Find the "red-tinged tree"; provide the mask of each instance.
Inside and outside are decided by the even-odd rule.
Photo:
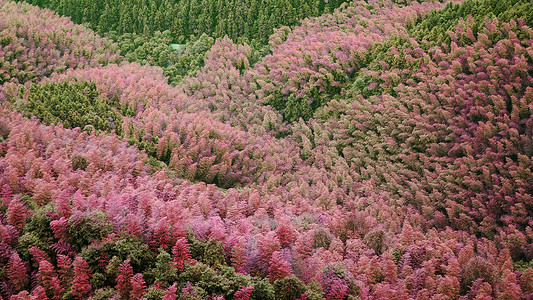
[[[52,295],[52,299],[57,300],[63,299],[62,298],[65,290],[63,284],[59,278],[58,276],[53,276],[50,282],[50,288]]]
[[[142,238],[142,234],[143,232],[139,218],[136,214],[132,213],[129,213],[125,218],[125,222],[126,222],[125,226],[128,233],[133,236],[137,237]]]
[[[177,239],[176,244],[172,247],[173,260],[172,260],[179,272],[183,272],[185,268],[185,263],[191,258],[189,246],[187,239],[183,237]]]
[[[69,226],[68,221],[65,217],[61,217],[61,218],[57,220],[53,220],[50,222],[50,226],[53,232],[55,238],[59,239],[61,241],[66,241],[67,239],[68,232]]]
[[[146,290],[146,284],[143,278],[143,274],[141,273],[136,273],[130,280],[131,284],[131,288],[130,299],[140,299]]]
[[[72,266],[72,260],[71,258],[67,256],[62,254],[58,254],[57,257],[57,262],[58,272],[62,281],[65,285],[71,282],[73,273]]]
[[[276,229],[276,234],[280,242],[282,247],[287,247],[294,242],[295,238],[296,238],[297,232],[294,228],[293,224],[289,218],[288,217],[284,217],[279,220],[279,224],[277,228]]]
[[[403,295],[398,292],[391,284],[385,282],[381,282],[376,284],[372,286],[372,291],[374,296],[378,299],[408,299],[408,295]]]
[[[12,237],[12,236],[8,227],[1,224],[0,225],[0,242],[4,243],[7,245],[11,245],[14,240]],[[9,226],[13,227],[11,225],[7,225]]]
[[[170,286],[165,290],[165,294],[162,298],[162,300],[174,300],[179,296],[176,294],[177,290],[177,283],[172,283],[174,284]]]
[[[508,269],[504,269],[501,284],[499,287],[498,299],[501,300],[523,299],[523,293],[518,280],[515,273]]]
[[[69,68],[80,68],[114,62],[118,62],[122,60],[118,55],[116,46],[109,40],[100,38],[93,32],[80,25],[73,24],[70,18],[60,17],[53,11],[41,9],[26,3],[18,3],[3,1],[0,7],[1,19],[5,21],[2,34],[3,39],[7,39],[8,43],[4,49],[6,59],[4,63],[4,69],[11,70],[1,79],[0,83],[8,82],[23,83],[37,81],[54,73],[59,73]]]
[[[26,223],[26,221],[29,212],[27,208],[23,202],[17,197],[10,201],[6,214],[7,220],[9,224],[13,226],[20,232]]]
[[[57,275],[54,268],[53,264],[46,260],[43,260],[39,262],[39,267],[37,275],[38,283],[48,291],[51,290],[51,284],[52,278],[53,278]]]
[[[170,226],[166,217],[164,217],[159,220],[155,226],[153,235],[150,244],[153,249],[157,249],[160,247],[166,250],[170,248],[171,242]]]
[[[179,299],[182,300],[192,300],[201,299],[201,297],[195,287],[189,282],[187,282],[185,286],[185,287],[182,288],[181,293]]]
[[[7,277],[10,283],[14,286],[15,290],[19,291],[25,289],[29,283],[28,269],[20,257],[17,252],[13,252],[7,264],[6,273],[7,273]]]
[[[4,184],[2,187],[1,194],[1,199],[2,203],[1,204],[5,207],[9,207],[9,205],[11,201],[13,198],[13,194],[11,188],[8,184]]]
[[[353,283],[353,279],[351,274],[340,265],[330,265],[323,269],[321,279],[322,286],[324,293],[325,298],[329,300],[340,300],[345,298],[351,291]]]
[[[246,257],[247,251],[246,238],[242,236],[240,236],[235,238],[236,240],[231,251],[231,261],[232,265],[236,272],[240,273],[245,274]]]
[[[450,276],[446,276],[442,278],[441,278],[436,291],[438,293],[444,295],[448,297],[448,299],[455,299],[459,296],[460,288],[460,284],[459,280],[455,277]]]
[[[281,250],[281,244],[278,239],[275,231],[270,231],[260,238],[259,243],[259,250],[260,260],[259,262],[260,266],[266,269],[270,262],[273,253]]]
[[[68,192],[66,190],[62,191],[61,191],[56,200],[56,206],[59,213],[66,219],[68,219],[71,215],[70,197]]]
[[[385,278],[386,281],[390,283],[395,283],[398,278],[398,269],[397,265],[394,261],[394,258],[388,251],[381,256],[380,261],[381,268],[383,271]]]
[[[16,295],[12,295],[10,298],[10,300],[30,300],[30,295],[28,291],[26,290],[20,292]]]
[[[327,294],[325,294],[326,299],[329,300],[343,300],[348,295],[349,287],[346,283],[337,279],[333,281],[335,282],[331,282],[332,284],[329,288]]]
[[[245,286],[241,288],[236,292],[235,293],[233,297],[234,300],[249,300],[251,296],[254,286]]]
[[[283,256],[281,251],[276,251],[272,253],[272,257],[269,264],[268,271],[268,277],[271,283],[277,279],[287,277],[292,274],[292,270],[290,264]]]
[[[0,264],[3,265],[7,265],[8,262],[14,252],[15,252],[12,247],[4,242],[0,242]]]
[[[72,282],[71,290],[72,294],[80,299],[86,299],[90,297],[92,289],[90,282],[91,271],[87,262],[80,256],[76,256],[73,264],[74,268],[74,278]]]
[[[533,268],[528,268],[523,272],[521,277],[520,280],[521,287],[523,292],[529,295],[529,294],[533,294]]]
[[[475,257],[475,253],[472,245],[467,245],[459,251],[458,257],[458,261],[461,266],[464,267],[466,263],[470,261],[471,259]]]
[[[75,251],[69,243],[62,241],[60,241],[53,244],[48,248],[52,250],[57,254],[70,255],[72,255],[71,256],[75,254]]]
[[[208,238],[213,238],[217,240],[222,243],[226,238],[227,234],[226,229],[223,222],[220,217],[216,216],[209,219],[212,225],[211,226]]]
[[[120,295],[121,299],[129,299],[130,293],[132,289],[132,284],[131,279],[133,276],[133,269],[130,263],[131,259],[126,259],[118,268],[118,272],[116,280],[117,283],[116,288]]]
[[[36,246],[33,246],[29,248],[28,251],[32,256],[34,260],[37,264],[40,264],[41,261],[46,261],[50,262],[50,258],[47,253]]]
[[[471,299],[487,300],[494,299],[493,293],[493,289],[489,283],[482,281],[484,280],[480,278],[471,283],[472,284],[470,290],[467,295]]]
[[[461,274],[461,269],[459,263],[457,259],[454,255],[451,255],[448,260],[447,263],[447,265],[443,266],[444,270],[446,271],[446,275],[452,276],[453,277],[460,278]]]
[[[30,300],[48,300],[48,299],[45,288],[39,285],[32,290],[30,297]]]

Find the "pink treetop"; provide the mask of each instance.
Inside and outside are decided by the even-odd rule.
[[[23,290],[27,286],[29,282],[28,269],[20,257],[17,252],[13,252],[13,253],[9,259],[6,270],[9,281],[14,287],[18,291]]]
[[[76,256],[73,264],[74,268],[74,278],[72,282],[71,292],[75,296],[81,299],[85,299],[91,296],[92,288],[90,282],[91,271],[87,262],[80,256]]]

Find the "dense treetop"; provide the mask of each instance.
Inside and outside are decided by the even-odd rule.
[[[53,11],[43,10],[25,3],[17,4],[10,1],[0,1],[0,84],[7,82],[23,83],[38,80],[55,73],[63,71],[69,68],[78,68],[101,65],[122,60],[118,55],[118,49],[110,40],[97,36],[91,31],[82,26],[72,24],[70,20],[58,16]]]
[[[198,36],[204,33],[215,38],[220,38],[226,35],[235,40],[242,38],[266,42],[274,29],[282,25],[295,25],[300,20],[306,17],[315,16],[330,12],[345,1],[339,0],[315,0],[311,1],[295,0],[266,1],[262,0],[243,1],[227,0],[167,0],[163,1],[147,0],[50,0],[28,0],[29,3],[57,11],[61,15],[70,16],[74,22],[79,24],[88,23],[90,27],[101,33],[115,31],[120,34],[131,33],[150,35],[158,31],[170,30],[173,42],[187,41],[191,35]]]
[[[149,38],[139,33],[110,32],[117,45],[51,12],[25,4],[0,0],[0,203],[0,293],[4,299],[344,299],[530,299],[533,293],[533,2],[527,1],[464,0],[449,4],[438,1],[354,1],[319,17],[305,19],[296,27],[280,27],[269,38],[269,46],[201,35],[176,51],[168,51],[173,31],[159,31]],[[40,5],[63,5],[80,16],[91,13],[51,1]]]

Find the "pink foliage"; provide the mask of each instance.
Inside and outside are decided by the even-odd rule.
[[[2,205],[8,208],[11,201],[13,198],[13,194],[11,189],[9,185],[5,184],[2,187],[1,193],[1,197]]]
[[[246,286],[241,288],[236,292],[235,293],[233,299],[236,300],[247,300],[250,298],[252,291],[255,288],[252,286]]]
[[[47,253],[39,248],[35,246],[33,246],[29,248],[28,251],[32,256],[35,261],[39,264],[43,261],[50,261],[50,259]]]
[[[28,209],[25,205],[20,199],[15,198],[9,202],[9,205],[7,209],[6,215],[8,223],[13,226],[20,232],[24,226],[29,213]]]
[[[177,297],[176,291],[177,291],[176,283],[175,283],[169,287],[165,290],[165,294],[162,299],[163,300],[175,300]]]
[[[291,267],[288,261],[285,259],[280,251],[276,251],[272,253],[272,257],[269,264],[268,271],[268,277],[271,283],[278,279],[290,276],[292,273]]]
[[[61,219],[50,221],[50,226],[54,234],[54,237],[60,240],[66,240],[67,236],[68,226],[68,222],[66,218],[64,217],[59,218]]]
[[[132,290],[132,285],[133,269],[130,263],[130,259],[127,259],[119,266],[118,271],[119,272],[116,279],[117,284],[116,287],[122,298],[128,299]]]
[[[183,271],[185,267],[185,263],[191,258],[190,254],[189,245],[187,239],[182,237],[182,238],[177,239],[176,243],[173,247],[172,250],[173,258],[173,262],[179,271],[181,272]]]
[[[86,261],[80,256],[76,256],[73,264],[74,270],[74,276],[71,289],[72,294],[80,299],[85,299],[90,297],[92,289],[90,282],[91,271]]]
[[[9,259],[6,270],[9,281],[14,286],[15,290],[19,291],[24,289],[28,285],[29,281],[28,269],[18,254],[18,253],[14,252]]]
[[[428,49],[411,39],[403,52],[391,48],[387,54],[402,62],[424,62],[412,70],[392,69],[382,62],[380,71],[360,69],[362,56],[374,45],[391,36],[407,37],[406,23],[443,4],[434,0],[397,7],[392,1],[357,1],[322,17],[302,21],[302,26],[281,29],[271,39],[273,53],[254,66],[250,66],[251,48],[236,44],[228,39],[218,40],[206,57],[205,65],[194,78],[186,78],[181,86],[171,87],[159,69],[131,64],[99,66],[115,59],[109,51],[97,52],[107,44],[90,33],[75,33],[79,28],[48,12],[0,1],[0,29],[24,36],[6,48],[26,47],[40,51],[46,64],[37,68],[40,74],[23,71],[7,81],[36,81],[55,72],[48,82],[94,81],[102,98],[117,101],[120,110],[128,111],[121,125],[125,137],[65,128],[60,124],[47,126],[1,107],[0,178],[2,206],[8,211],[0,216],[0,262],[6,264],[9,294],[22,299],[45,293],[58,300],[70,289],[75,296],[85,297],[91,294],[89,266],[67,241],[69,219],[99,209],[114,227],[106,240],[125,233],[149,244],[155,252],[159,247],[172,251],[173,263],[180,273],[186,271],[191,254],[186,229],[200,242],[213,238],[221,243],[236,272],[269,277],[271,282],[293,274],[306,283],[319,281],[326,299],[364,298],[479,299],[532,297],[532,270],[514,271],[511,260],[533,258],[532,199],[533,166],[531,155],[533,81],[531,61],[533,30],[517,20],[501,24],[491,20],[475,35],[467,30],[465,20],[451,33],[451,43]],[[49,248],[53,260],[40,248],[30,247],[37,287],[31,292],[19,291],[30,287],[29,267],[14,250],[31,210],[23,200],[27,194],[37,206],[56,205],[48,223],[55,239]],[[320,118],[286,124],[278,112],[264,102],[288,101],[289,97],[324,105],[317,113]],[[139,298],[147,288],[141,273],[135,275],[128,259],[119,268],[116,288],[123,298]],[[380,79],[369,87],[393,90],[396,95],[382,94],[367,97],[348,91],[357,72]],[[175,283],[165,291],[165,299],[198,297],[196,287],[189,282],[179,293]],[[83,155],[89,163],[85,170],[70,168],[73,155]],[[125,139],[154,144],[153,154],[128,144]],[[147,162],[150,155],[167,164],[155,173]],[[249,299],[253,286],[238,289],[234,299]],[[68,49],[90,53],[95,60],[66,54]],[[10,25],[21,18],[24,25],[33,24],[30,33]],[[3,86],[3,93],[16,93],[14,83]],[[32,36],[46,35],[37,46]],[[54,32],[67,32],[54,40],[50,40]],[[64,72],[60,64],[76,69]],[[468,43],[457,36],[468,35]]]
[[[146,290],[146,286],[145,282],[143,278],[143,274],[139,273],[137,273],[130,279],[131,285],[131,289],[130,298],[133,299],[140,299]]]
[[[57,276],[53,264],[45,260],[39,262],[39,268],[38,273],[37,275],[39,284],[47,290],[51,290],[52,286],[51,280],[55,277],[53,276]]]
[[[0,83],[10,82],[23,83],[30,81],[37,81],[52,74],[61,72],[71,68],[80,68],[100,65],[100,63],[121,61],[116,46],[110,41],[99,37],[82,26],[73,24],[69,18],[60,17],[55,13],[49,10],[45,10],[23,3],[18,3],[1,0],[0,5],[0,38],[8,43],[0,51],[3,61],[3,67],[0,71]]]

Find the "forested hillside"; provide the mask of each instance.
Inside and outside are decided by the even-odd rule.
[[[125,30],[117,21],[128,15],[125,5],[108,6],[94,1],[37,1],[97,30],[114,30],[111,40],[46,9],[19,2],[0,0],[0,294],[3,299],[331,299],[533,299],[533,4],[530,0],[398,1],[355,1],[341,5],[333,2],[310,5],[315,11],[301,13],[291,9],[299,3],[257,3],[274,20],[298,25],[276,29],[265,46],[254,27],[261,13],[249,16],[251,22],[224,37],[216,32],[233,8],[221,2],[220,18],[193,12],[194,19],[157,16],[166,5],[190,14],[192,10],[164,0],[148,10],[135,9],[136,27]],[[211,36],[199,34],[176,52],[168,46],[176,36],[174,30],[199,30],[207,27]],[[93,21],[106,19],[105,11],[116,14],[113,25]],[[142,36],[144,30],[163,30],[150,37]]]
[[[171,31],[173,42],[182,42],[188,40],[190,35],[199,36],[204,33],[214,38],[221,38],[226,35],[235,40],[242,38],[266,42],[274,29],[284,25],[288,26],[297,24],[300,19],[331,12],[343,2],[343,0],[315,0],[311,1],[295,0],[277,0],[273,1],[257,0],[246,1],[226,0],[167,0],[163,1],[145,0],[27,0],[28,3],[52,9],[65,16],[70,16],[73,22],[80,24],[88,23],[91,28],[102,34],[114,31],[120,34],[131,33],[150,35],[158,31]]]

